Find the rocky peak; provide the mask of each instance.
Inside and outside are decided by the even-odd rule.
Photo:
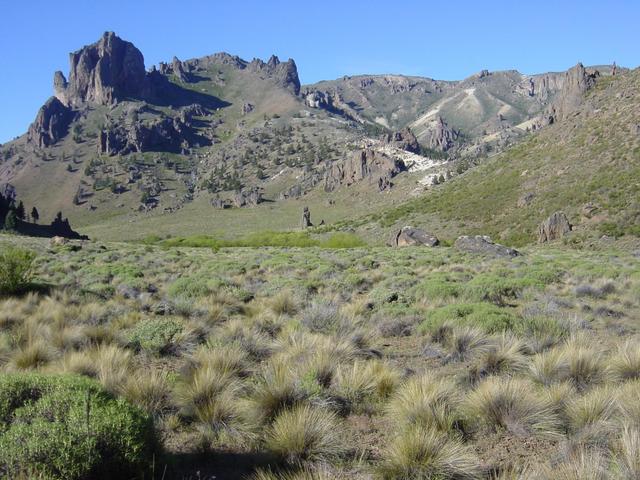
[[[28,140],[41,148],[47,147],[55,143],[66,135],[70,123],[73,119],[73,112],[67,107],[56,97],[50,97],[40,109],[35,120],[30,126],[28,132]]]
[[[582,102],[585,93],[595,85],[596,81],[599,76],[599,72],[589,73],[581,63],[579,63],[567,71],[562,78],[562,86],[555,99],[550,106],[547,112],[548,123],[552,123],[567,117],[571,113],[575,111]]]
[[[137,96],[143,93],[146,75],[142,53],[131,43],[120,39],[114,32],[105,32],[98,42],[84,47],[78,51],[70,54],[70,73],[68,83],[61,72],[56,72],[54,79],[55,96],[66,106],[76,106],[89,102],[105,105],[109,105],[129,96]]]
[[[295,62],[292,58],[282,63],[277,56],[272,55],[266,63],[259,59],[254,59],[248,64],[248,68],[253,71],[264,73],[276,80],[277,84],[292,91],[297,96],[300,92],[300,82]]]
[[[438,116],[435,123],[435,127],[431,130],[428,143],[429,148],[440,151],[445,152],[454,146],[454,142],[459,136],[458,132],[448,126],[447,122],[442,117]]]

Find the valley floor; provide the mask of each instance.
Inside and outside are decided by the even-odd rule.
[[[473,257],[450,248],[228,248],[215,252],[207,248],[170,248],[132,243],[84,242],[51,247],[49,241],[2,235],[0,245],[15,244],[37,252],[34,292],[0,299],[0,376],[35,371],[48,375],[77,374],[95,378],[108,392],[144,410],[152,419],[162,452],[154,456],[152,478],[200,479],[205,478],[307,479],[315,478],[542,478],[637,478],[640,473],[640,335],[640,261],[632,252],[610,249],[592,251],[534,247],[512,260]],[[0,442],[11,421],[0,409]],[[0,453],[0,472],[7,461]]]

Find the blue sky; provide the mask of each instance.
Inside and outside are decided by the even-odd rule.
[[[25,132],[42,104],[52,93],[52,76],[56,69],[68,73],[68,53],[97,40],[104,31],[111,30],[135,44],[144,54],[147,67],[176,55],[183,60],[224,50],[247,59],[255,57],[266,58],[275,53],[282,59],[295,58],[303,84],[360,73],[400,73],[444,79],[461,79],[481,70],[517,69],[524,73],[564,70],[580,61],[586,64],[608,64],[615,60],[620,65],[635,67],[640,64],[640,2],[635,0],[475,1],[344,1],[304,2],[280,1],[113,0],[109,1],[73,0],[56,1],[32,0],[4,0],[0,6],[2,25],[0,32],[0,143]]]

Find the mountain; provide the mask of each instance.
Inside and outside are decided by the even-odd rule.
[[[44,219],[64,210],[74,225],[101,237],[134,238],[150,233],[173,234],[203,230],[229,233],[258,228],[296,228],[303,205],[311,206],[313,213],[329,223],[387,209],[431,190],[433,184],[460,175],[491,157],[552,124],[561,123],[580,107],[584,96],[612,74],[610,67],[583,67],[580,63],[566,72],[527,76],[514,71],[479,73],[459,82],[398,75],[354,76],[302,86],[294,60],[282,62],[276,57],[247,61],[224,52],[182,61],[177,58],[146,69],[143,54],[132,44],[107,31],[97,42],[70,54],[70,73],[54,72],[53,95],[42,107],[26,134],[0,147],[0,184],[10,184],[28,205],[37,205]]]
[[[427,195],[406,202],[377,215],[355,221],[363,231],[382,232],[406,224],[424,225],[450,239],[462,234],[475,233],[489,234],[508,244],[520,245],[536,241],[538,224],[554,212],[564,210],[573,226],[572,242],[579,244],[603,236],[607,239],[624,235],[640,235],[640,68],[623,74],[594,80],[590,75],[577,76],[572,72],[571,89],[584,92],[580,103],[572,103],[567,95],[551,111],[558,117],[552,124],[478,166],[436,187]]]

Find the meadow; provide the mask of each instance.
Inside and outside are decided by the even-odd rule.
[[[640,479],[640,336],[640,265],[637,254],[610,246],[578,251],[561,245],[523,248],[523,256],[508,260],[462,254],[451,247],[397,249],[365,246],[349,236],[282,244],[259,234],[232,245],[205,237],[173,240],[149,239],[146,243],[75,242],[53,247],[48,240],[1,235],[0,250],[0,476],[10,478],[136,478],[292,480],[315,479]]]

